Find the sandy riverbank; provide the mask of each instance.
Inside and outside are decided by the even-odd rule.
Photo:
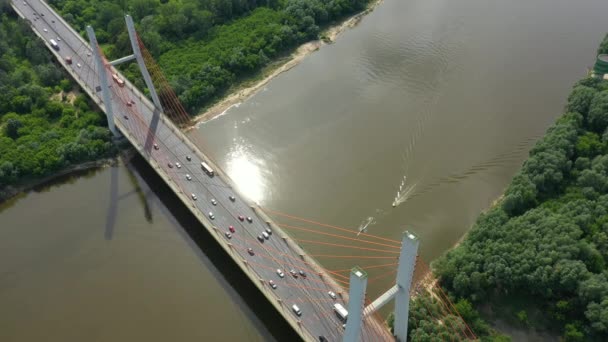
[[[287,58],[271,63],[267,70],[263,75],[261,79],[252,84],[245,82],[241,86],[237,86],[235,90],[222,99],[217,103],[203,112],[198,114],[193,120],[193,126],[186,128],[186,132],[199,124],[212,119],[222,114],[232,107],[237,106],[254,95],[273,79],[282,73],[287,71],[299,64],[305,57],[318,50],[323,46],[332,43],[345,31],[356,26],[361,21],[363,17],[371,12],[383,2],[383,0],[374,0],[367,9],[350,17],[339,24],[331,26],[320,34],[321,39],[305,43],[299,47]]]

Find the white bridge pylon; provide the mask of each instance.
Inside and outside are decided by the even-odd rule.
[[[351,331],[358,331],[361,324],[361,319],[372,314],[394,298],[395,305],[394,336],[398,342],[407,342],[408,320],[410,294],[411,282],[412,284],[418,250],[419,240],[417,236],[410,232],[406,231],[403,235],[397,273],[396,284],[366,307],[361,316],[355,308],[355,317],[351,316],[351,309],[362,303],[357,299],[364,296],[366,286],[366,278],[364,282],[362,277],[355,272],[355,268],[351,274],[351,278],[349,296],[349,316],[346,325],[346,332],[343,338],[343,342],[360,342],[360,334],[354,335],[348,333]],[[352,306],[350,302],[356,302]],[[362,292],[357,295],[357,291]]]
[[[162,106],[150,75],[143,58],[139,44],[133,21],[130,15],[125,15],[125,19],[133,54],[115,60],[109,63],[113,66],[130,61],[135,59],[138,65],[156,109],[160,112],[162,111]],[[115,127],[114,120],[114,115],[110,101],[111,97],[107,78],[105,78],[105,73],[101,72],[99,73],[100,85],[108,118],[108,124],[109,128],[114,135],[118,136],[119,134]],[[98,65],[98,70],[104,70],[103,61],[100,50],[93,28],[89,24],[86,29],[95,60]]]

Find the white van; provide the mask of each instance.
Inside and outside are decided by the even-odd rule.
[[[334,306],[334,310],[343,322],[346,322],[348,317],[348,312],[341,304],[337,303],[335,303]]]
[[[302,312],[298,306],[294,304],[293,306],[292,304],[292,309],[297,316],[301,316],[302,314]]]

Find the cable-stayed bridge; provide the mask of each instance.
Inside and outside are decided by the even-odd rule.
[[[204,148],[204,143],[198,139],[186,136],[180,128],[188,125],[190,119],[159,67],[137,34],[130,16],[125,16],[133,54],[113,61],[107,61],[97,41],[92,27],[86,27],[88,42],[43,1],[39,0],[12,1],[11,5],[45,43],[60,63],[107,116],[109,128],[115,136],[126,138],[202,223],[266,298],[305,341],[386,341],[407,339],[409,299],[412,293],[428,290],[414,279],[421,268],[416,262],[418,239],[407,231],[399,241],[300,218],[260,207],[243,196]],[[138,64],[149,94],[149,98],[121,74],[115,66],[132,60]],[[357,262],[370,261],[369,265],[339,270],[326,270],[315,258],[342,258]],[[363,250],[365,255],[329,254],[307,254],[299,245],[313,244],[331,246],[337,250]],[[396,315],[394,337],[376,310],[394,298]],[[367,283],[390,279],[388,290],[372,302],[366,296]],[[299,222],[306,225],[277,224],[269,215]],[[454,333],[465,338],[474,338],[474,334],[460,327],[460,331],[454,326]],[[296,236],[303,231],[319,240],[294,238],[285,231],[290,231]],[[451,309],[447,296],[437,294],[435,298],[446,302],[446,312]]]

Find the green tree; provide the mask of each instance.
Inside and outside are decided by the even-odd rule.
[[[13,139],[17,139],[19,136],[19,130],[23,125],[21,121],[17,119],[9,119],[6,124],[5,129],[5,135]]]
[[[584,334],[578,330],[578,328],[573,324],[566,324],[563,338],[564,342],[581,342],[585,340],[584,338]]]
[[[54,119],[60,117],[63,111],[63,107],[61,103],[54,101],[50,101],[46,104],[45,109],[46,113],[49,118]]]
[[[600,333],[604,333],[608,331],[608,298],[599,303],[593,302],[589,304],[585,313],[587,319],[591,322],[591,326],[596,332]]]
[[[590,128],[594,131],[598,133],[602,133],[608,126],[608,91],[603,91],[596,94],[591,102],[589,109],[589,113],[588,117]]]
[[[576,153],[578,156],[589,157],[593,157],[597,155],[604,150],[604,144],[600,140],[600,136],[592,132],[588,132],[583,135],[579,137],[576,146]]]

